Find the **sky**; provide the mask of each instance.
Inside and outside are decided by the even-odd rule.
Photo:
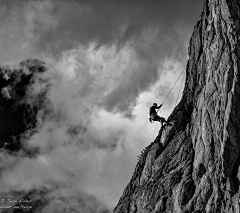
[[[180,99],[185,78],[183,74],[166,100],[166,96],[184,68],[188,59],[188,45],[194,26],[198,20],[203,7],[203,0],[182,0],[180,4],[178,0],[148,0],[95,0],[0,0],[0,65],[6,65],[15,66],[25,59],[34,58],[44,61],[47,68],[46,72],[35,76],[35,80],[28,93],[28,101],[33,101],[37,95],[46,90],[44,109],[40,110],[38,114],[38,123],[34,134],[21,140],[26,150],[38,149],[39,153],[34,157],[25,156],[20,152],[14,156],[3,150],[0,151],[0,164],[1,170],[0,185],[1,193],[9,194],[15,192],[27,193],[33,191],[46,203],[40,212],[60,212],[103,213],[112,212],[132,175],[141,150],[153,141],[157,135],[160,127],[159,123],[151,124],[148,120],[148,109],[155,102],[159,104],[165,101],[159,115],[167,118]]]

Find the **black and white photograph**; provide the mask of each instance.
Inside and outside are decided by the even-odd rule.
[[[240,0],[60,0],[0,0],[0,213],[240,213]]]

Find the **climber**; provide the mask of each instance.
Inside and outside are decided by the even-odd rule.
[[[166,122],[165,118],[158,116],[157,113],[156,109],[160,109],[162,106],[162,104],[158,106],[155,102],[150,108],[149,111],[149,116],[150,116],[149,120],[152,124],[152,121],[156,121],[160,122],[162,126],[165,124],[167,124],[167,120]]]

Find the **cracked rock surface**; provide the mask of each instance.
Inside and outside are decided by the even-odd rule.
[[[186,69],[186,82],[181,101],[168,118],[172,125],[161,129],[155,140],[144,151],[136,166],[134,173],[113,213],[216,213],[240,213],[240,194],[239,190],[240,178],[240,69],[240,0],[205,0],[203,11],[200,18],[195,27],[189,45],[189,58]]]

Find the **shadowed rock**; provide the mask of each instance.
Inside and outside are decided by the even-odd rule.
[[[168,118],[172,125],[161,129],[155,141],[147,147],[139,160],[131,180],[125,189],[113,213],[171,213],[240,213],[240,202],[239,187],[240,173],[239,165],[240,161],[239,149],[240,145],[240,58],[240,2],[236,0],[206,0],[202,14],[194,29],[189,46],[189,58],[186,69],[186,82],[181,101]]]

